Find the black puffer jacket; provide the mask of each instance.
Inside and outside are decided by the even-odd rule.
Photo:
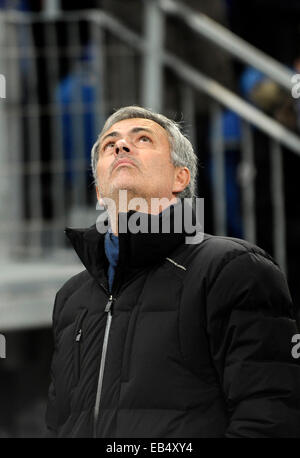
[[[52,364],[52,375],[46,419],[49,429],[59,437],[217,437],[257,437],[300,436],[300,360],[292,358],[292,336],[298,332],[294,319],[293,307],[285,278],[270,256],[258,247],[239,239],[205,235],[203,242],[198,244],[184,244],[184,234],[119,234],[120,254],[111,297],[109,292],[106,273],[108,266],[104,250],[104,237],[94,227],[84,230],[67,229],[67,234],[86,269],[69,280],[57,293],[53,315],[55,346]]]

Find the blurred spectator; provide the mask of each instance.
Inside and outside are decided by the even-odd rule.
[[[294,99],[296,113],[297,119],[297,125],[299,133],[300,131],[300,97],[296,98],[298,99]],[[295,73],[299,75],[300,73],[300,56],[294,60],[294,67]]]
[[[6,9],[6,10],[10,9],[11,10],[28,11],[30,8],[29,6],[30,0],[0,0],[0,8]]]
[[[74,67],[70,73],[63,78],[56,90],[56,100],[62,111],[63,152],[65,159],[67,186],[75,182],[80,171],[74,162],[80,158],[85,158],[85,164],[80,167],[85,169],[87,174],[87,181],[91,183],[92,179],[90,171],[90,152],[98,132],[101,126],[101,121],[96,127],[97,111],[101,102],[97,98],[98,92],[95,85],[101,85],[101,81],[96,80],[92,67],[93,61],[93,54],[96,50],[89,44],[85,49],[81,61]],[[79,146],[76,142],[75,128],[78,124],[83,126],[83,144]],[[83,151],[78,151],[78,147],[83,147]]]
[[[227,234],[232,237],[243,238],[243,231],[240,190],[238,176],[238,165],[240,161],[241,124],[241,119],[237,114],[230,110],[224,109],[222,113],[222,130],[224,149],[225,171],[226,208],[226,218]],[[208,172],[211,185],[213,185],[213,169],[214,165],[211,154],[207,162],[207,172]],[[212,131],[209,135],[213,135]]]
[[[246,68],[241,77],[241,91],[244,96],[257,107],[267,114],[275,119],[289,129],[294,131],[298,131],[297,124],[297,118],[294,100],[289,93],[275,82],[261,72],[251,67],[246,67]]]

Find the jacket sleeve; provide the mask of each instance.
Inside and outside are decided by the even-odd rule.
[[[56,361],[57,348],[56,327],[56,316],[58,305],[58,293],[55,299],[53,313],[52,318],[53,332],[54,350],[51,363],[50,374],[50,383],[48,391],[48,398],[46,412],[46,417],[45,417],[47,429],[47,437],[57,437],[58,415],[58,409],[56,396],[55,381],[55,377],[56,369],[55,371]]]
[[[295,359],[292,354],[292,337],[300,332],[294,319],[295,313],[285,277],[273,261],[254,252],[243,252],[225,264],[212,283],[207,296],[207,330],[209,338],[211,353],[219,378],[228,410],[229,420],[226,437],[300,437],[300,359]]]

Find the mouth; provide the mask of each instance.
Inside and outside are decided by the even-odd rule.
[[[125,166],[131,165],[129,166],[134,166],[135,168],[135,164],[132,162],[128,160],[124,160],[126,159],[122,160],[121,160],[117,162],[113,168],[113,170],[114,170],[120,166],[127,165]]]

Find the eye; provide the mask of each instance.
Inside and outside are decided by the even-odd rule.
[[[115,143],[114,141],[111,141],[107,143],[103,146],[102,150],[105,151],[108,149],[113,148]]]
[[[144,135],[140,137],[139,140],[139,141],[146,142],[151,142],[151,140],[148,136]]]

